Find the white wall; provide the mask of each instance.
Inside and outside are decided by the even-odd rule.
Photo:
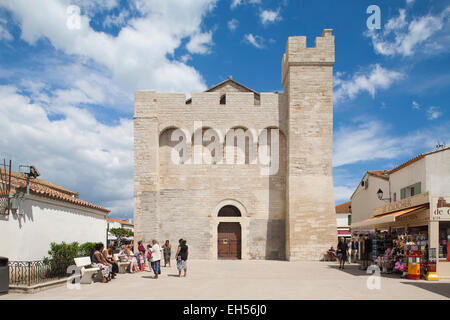
[[[134,231],[134,230],[133,226],[127,225],[122,225],[122,228],[132,230],[130,231]]]
[[[374,208],[381,206],[387,203],[386,202],[378,199],[377,194],[378,189],[382,189],[384,193],[382,198],[389,198],[389,182],[384,179],[372,176],[373,175],[366,174],[363,178],[365,182],[368,178],[368,188],[366,189],[359,184],[356,190],[351,199],[352,219],[352,223],[359,222],[372,217]]]
[[[122,226],[119,222],[113,221],[107,221],[109,230],[113,229],[114,228],[122,228]]]
[[[393,197],[394,191],[397,195],[397,201],[401,200],[401,189],[412,185],[416,183],[421,182],[421,193],[427,192],[429,184],[426,181],[426,173],[425,160],[428,156],[427,157],[419,160],[395,172],[390,175],[391,189],[391,193]],[[410,194],[406,194],[406,198],[410,196]]]
[[[41,260],[44,256],[48,256],[48,252],[51,242],[61,243],[63,240],[67,243],[76,241],[80,243],[89,242],[106,242],[106,222],[105,213],[101,211],[96,210],[73,205],[68,203],[30,195],[28,199],[24,203],[24,216],[10,215],[6,217],[0,215],[0,256],[4,256],[9,258],[9,260]]]
[[[431,196],[437,196],[446,195],[450,194],[450,150],[443,151],[428,155],[425,159],[426,167],[426,185],[429,186],[427,190]]]
[[[347,213],[336,213],[336,219],[337,227],[349,227],[348,222],[348,216],[351,214]]]

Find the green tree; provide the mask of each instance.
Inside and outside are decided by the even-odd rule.
[[[128,229],[122,228],[113,228],[109,230],[110,233],[119,238],[125,237],[129,237],[134,235],[133,231]]]

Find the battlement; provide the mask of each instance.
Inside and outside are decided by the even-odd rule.
[[[184,111],[200,109],[207,107],[217,107],[221,105],[228,108],[237,107],[241,108],[246,107],[278,108],[280,98],[278,93],[266,92],[257,94],[250,92],[229,92],[225,93],[215,92],[198,92],[192,93],[192,97],[187,100],[185,93],[160,93],[153,91],[135,91],[135,117],[147,117],[158,116],[158,112],[169,111],[172,109],[184,110]]]
[[[282,83],[284,85],[289,67],[293,65],[302,66],[314,65],[315,66],[319,65],[328,66],[333,66],[335,59],[335,52],[334,37],[332,34],[332,29],[324,29],[321,37],[315,37],[315,46],[311,48],[307,47],[306,36],[299,36],[289,37],[286,46],[286,51],[282,59]]]

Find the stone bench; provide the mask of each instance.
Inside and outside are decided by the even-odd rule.
[[[123,274],[124,272],[125,274],[130,265],[130,263],[129,261],[125,262],[121,262],[119,256],[119,254],[114,254],[114,257],[117,262],[119,270],[119,273]]]
[[[92,264],[90,257],[81,257],[77,258],[74,258],[75,264],[80,270],[81,272],[81,278],[80,283],[84,284],[88,284],[92,283],[92,277],[100,272],[100,270],[98,267],[86,268],[84,267],[87,266],[91,266]]]

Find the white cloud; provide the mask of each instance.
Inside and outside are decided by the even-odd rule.
[[[333,147],[334,151],[333,156],[333,166],[336,167],[366,161],[396,159],[401,156],[413,156],[433,149],[437,137],[444,141],[448,141],[450,134],[445,126],[428,128],[429,129],[419,128],[414,131],[397,134],[390,133],[389,126],[385,122],[373,120],[355,122],[340,126],[335,130]]]
[[[234,19],[229,20],[227,24],[228,28],[230,31],[234,31],[237,28],[238,24],[238,20],[233,18]]]
[[[230,7],[232,9],[233,9],[240,5],[249,4],[257,4],[261,3],[261,0],[232,0]]]
[[[334,102],[338,103],[346,99],[352,99],[362,92],[367,92],[374,98],[377,89],[387,89],[396,81],[403,78],[405,76],[400,72],[386,69],[377,64],[370,66],[366,72],[359,72],[355,74],[348,80],[342,80],[342,73],[336,73],[334,81]]]
[[[280,9],[275,10],[277,11],[269,10],[262,10],[260,13],[260,19],[262,24],[266,24],[275,22],[281,20],[280,11]]]
[[[334,197],[336,202],[345,202],[350,200],[350,198],[354,191],[354,185],[352,186],[335,186],[334,189]]]
[[[97,13],[111,10],[115,8],[120,4],[120,0],[73,0],[68,3],[70,4],[79,6],[82,10],[84,10],[89,16],[93,16]]]
[[[443,114],[443,112],[441,111],[439,106],[430,106],[426,108],[426,113],[428,120],[434,120],[440,118]],[[420,104],[418,102],[414,101],[412,103],[412,108],[416,110],[420,110],[421,108]]]
[[[105,27],[111,27],[116,26],[120,27],[125,26],[130,15],[130,12],[127,10],[123,10],[117,15],[107,15],[103,23],[104,28]]]
[[[131,119],[121,119],[117,125],[110,126],[100,123],[86,110],[74,107],[67,107],[61,110],[64,116],[61,120],[52,121],[48,119],[49,114],[43,106],[31,102],[29,98],[19,93],[19,89],[13,86],[0,86],[0,99],[2,103],[2,117],[0,117],[0,125],[2,132],[0,139],[0,150],[6,151],[13,159],[15,168],[20,164],[33,164],[38,168],[41,174],[41,178],[66,187],[80,193],[80,198],[90,201],[113,210],[112,214],[132,217],[133,208],[132,203],[133,185],[132,181],[133,145],[133,124]]]
[[[0,17],[0,41],[3,40],[8,40],[6,41],[13,40],[13,36],[11,34],[8,30],[6,24],[7,26],[7,20]]]
[[[89,16],[81,16],[81,29],[75,29],[71,30],[66,27],[67,17],[66,9],[69,3],[67,0],[53,1],[44,1],[40,3],[39,14],[36,14],[35,8],[26,0],[0,0],[0,5],[11,11],[19,23],[22,31],[21,38],[30,44],[34,44],[39,39],[43,37],[49,39],[53,46],[67,54],[90,58],[96,63],[104,66],[111,71],[113,80],[117,81],[125,89],[133,90],[140,89],[153,89],[161,91],[175,91],[184,92],[205,90],[206,86],[200,74],[193,68],[170,58],[185,38],[191,39],[191,48],[203,50],[203,46],[197,47],[194,44],[199,34],[203,34],[200,26],[203,16],[211,10],[216,0],[200,0],[193,2],[181,2],[174,0],[160,0],[149,3],[142,1],[136,3],[141,17],[131,19],[120,31],[116,37],[105,33],[94,30],[89,26]],[[113,0],[109,7],[115,4]]]
[[[185,63],[193,58],[190,56],[192,55],[186,54],[182,56],[181,56],[180,60],[184,63]]]
[[[264,44],[264,39],[260,36],[251,34],[247,34],[244,36],[244,40],[257,48],[262,48],[264,47],[263,42]]]
[[[0,40],[12,40],[13,38],[13,37],[6,28],[1,25],[0,26]]]
[[[434,41],[440,31],[442,31],[448,35],[449,29],[449,25],[450,7],[448,7],[439,14],[435,15],[429,14],[424,16],[413,18],[409,23],[406,18],[406,9],[399,9],[399,15],[388,20],[382,32],[377,30],[369,30],[364,34],[371,39],[375,51],[380,54],[390,56],[400,55],[405,56],[410,56],[414,54],[416,50],[420,49],[432,52],[438,49],[449,49],[444,46],[437,44],[441,41]]]
[[[434,120],[440,118],[443,114],[438,106],[429,106],[427,110],[427,116],[429,120]]]
[[[340,125],[335,131],[333,145],[333,174],[335,197],[336,202],[348,201],[364,172],[357,173],[353,166],[347,168],[346,165],[351,165],[356,163],[378,161],[378,167],[374,168],[368,168],[374,170],[391,169],[399,164],[406,159],[414,157],[420,154],[434,149],[437,141],[449,141],[450,135],[448,128],[449,123],[440,126],[436,126],[425,128],[418,128],[411,132],[392,132],[391,127],[382,121],[359,118],[348,122],[344,125]]]
[[[232,2],[230,6],[231,10],[232,9],[242,4],[242,0],[232,0]]]
[[[212,33],[211,31],[209,32],[196,34],[192,36],[191,36],[190,40],[186,46],[187,50],[191,53],[195,53],[204,54],[208,53],[210,51],[210,47],[212,44]]]
[[[212,43],[212,32],[204,32],[201,27],[203,18],[215,5],[216,0],[198,0],[187,3],[171,0],[146,1],[140,0],[132,3],[134,12],[129,16],[124,12],[108,12],[118,4],[117,0],[99,1],[42,0],[39,6],[39,12],[25,0],[0,0],[0,7],[10,11],[14,18],[10,23],[17,23],[21,31],[21,38],[32,46],[40,39],[47,38],[55,50],[49,54],[38,52],[34,59],[39,62],[37,68],[1,66],[1,77],[9,83],[17,83],[13,86],[0,86],[0,99],[2,106],[0,149],[3,155],[8,154],[14,161],[15,165],[31,163],[38,167],[43,178],[79,192],[82,198],[111,209],[114,216],[132,216],[133,208],[133,138],[133,123],[131,119],[118,118],[117,110],[126,116],[132,112],[134,90],[145,89],[174,92],[203,91],[206,87],[203,78],[195,69],[185,64],[190,58],[189,53],[180,58],[174,58],[174,52],[188,40],[186,47],[191,53],[206,53]],[[92,29],[88,20],[98,12],[105,12],[107,25],[123,26],[116,36]],[[70,4],[81,5],[81,29],[70,30],[66,27],[67,17],[66,7]],[[96,119],[95,114],[101,114],[101,119]]]

